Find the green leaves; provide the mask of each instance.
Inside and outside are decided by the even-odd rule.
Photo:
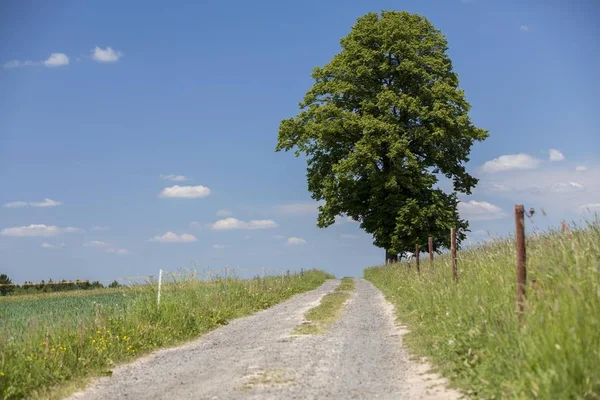
[[[380,14],[370,13],[360,18],[346,37],[341,40],[342,50],[326,66],[314,68],[312,75],[315,82],[300,105],[301,111],[296,117],[283,120],[280,125],[276,151],[296,149],[296,155],[305,154],[308,161],[307,177],[309,190],[315,200],[325,200],[325,205],[320,208],[318,227],[330,226],[338,214],[346,214],[361,222],[361,227],[373,235],[377,246],[398,252],[414,249],[414,245],[453,226],[457,226],[460,240],[467,223],[458,219],[456,194],[446,195],[435,187],[438,172],[452,180],[455,192],[469,193],[478,181],[467,173],[464,166],[474,141],[486,139],[488,132],[474,126],[467,115],[470,107],[458,85],[458,78],[446,53],[447,45],[445,37],[424,17],[406,12],[385,11]]]

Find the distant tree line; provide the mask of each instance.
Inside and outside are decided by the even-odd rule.
[[[43,280],[37,283],[29,281],[24,282],[22,285],[14,284],[10,278],[5,274],[0,274],[0,295],[4,296],[9,295],[29,294],[38,293],[60,292],[78,290],[91,290],[104,288],[105,286],[98,281],[79,280],[71,281],[62,280],[60,281],[54,281],[50,278],[47,282]],[[115,280],[106,287],[113,288],[122,286]]]

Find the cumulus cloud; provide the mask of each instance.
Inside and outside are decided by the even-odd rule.
[[[50,244],[46,242],[45,242],[41,244],[41,247],[46,249],[50,249],[61,248],[65,247],[65,244],[63,243],[56,245]]]
[[[576,171],[580,172],[584,172],[588,170],[587,166],[579,165],[576,167]]]
[[[549,152],[549,160],[552,162],[561,161],[565,160],[565,156],[558,150],[554,149],[550,149]]]
[[[216,212],[216,216],[221,217],[228,217],[232,215],[232,212],[228,210],[222,209],[221,209]]]
[[[165,180],[174,181],[187,181],[190,179],[185,176],[181,175],[168,174],[170,175],[161,175],[161,178]]]
[[[92,60],[103,63],[109,63],[118,61],[121,58],[122,54],[121,52],[113,50],[110,46],[103,49],[97,46],[92,50]]]
[[[37,61],[25,60],[27,61],[13,60],[9,61],[3,64],[3,68],[8,69],[25,67],[42,65],[53,68],[54,67],[65,66],[69,64],[70,59],[66,54],[62,53],[53,53],[46,59],[41,61]]]
[[[29,66],[33,66],[40,63],[38,63],[28,60],[26,61],[12,60],[3,64],[3,68],[8,69],[24,67]]]
[[[491,220],[504,218],[506,215],[501,208],[488,202],[471,201],[473,200],[465,202],[461,201],[458,205],[458,209],[461,216],[471,221],[484,220]]]
[[[49,58],[43,61],[43,64],[48,67],[55,67],[64,66],[69,64],[69,58],[66,54],[62,53],[52,53]]]
[[[534,169],[538,167],[541,161],[527,154],[522,153],[518,154],[504,155],[484,163],[481,169],[484,172],[491,172],[489,173],[520,169],[518,170],[529,169]]]
[[[34,207],[54,207],[59,206],[63,204],[61,201],[57,201],[47,198],[40,202],[32,202],[16,201],[5,203],[3,206],[8,208],[25,207],[29,206]]]
[[[110,229],[110,227],[106,226],[93,226],[91,229],[91,231],[105,231]]]
[[[121,248],[110,248],[106,250],[106,253],[109,253],[123,256],[126,255],[130,255],[131,253],[131,251],[127,249]]]
[[[347,223],[360,223],[357,221],[355,221],[351,218],[353,217],[345,216],[336,216],[334,221],[334,225],[341,225]]]
[[[87,247],[104,247],[108,245],[105,242],[93,240],[94,241],[89,241],[84,243],[84,246]]]
[[[16,208],[25,207],[29,205],[29,203],[22,201],[11,201],[13,202],[8,202],[3,204],[4,207],[9,208]]]
[[[162,236],[156,236],[148,240],[152,242],[169,243],[185,243],[198,241],[196,237],[190,234],[185,234],[178,235],[174,233],[169,231]]]
[[[545,168],[518,171],[520,173],[494,175],[494,182],[487,181],[487,177],[484,175],[475,191],[477,195],[482,192],[488,193],[489,199],[515,204],[524,204],[538,208],[543,208],[549,216],[554,217],[561,215],[566,219],[568,214],[579,214],[579,207],[583,204],[596,204],[600,198],[600,168],[595,164],[587,165],[588,169],[584,172],[574,170],[577,164],[568,165],[558,162],[556,163],[547,163]],[[491,183],[500,184],[511,188],[511,191],[491,190],[489,186]]]
[[[279,226],[275,221],[271,220],[252,220],[247,222],[239,220],[231,217],[219,220],[212,224],[212,230],[224,230],[245,229],[249,230],[258,229],[264,229],[275,228]]]
[[[215,249],[225,249],[225,248],[229,247],[229,246],[221,244],[214,244],[211,246]]]
[[[211,190],[207,187],[201,185],[197,186],[183,186],[175,185],[171,187],[164,188],[159,195],[159,197],[164,198],[185,198],[189,199],[196,198],[201,198],[209,196],[211,194]]]
[[[6,236],[21,237],[50,237],[65,233],[74,233],[82,231],[78,228],[72,227],[68,227],[62,228],[55,226],[48,226],[44,224],[30,224],[32,225],[18,227],[4,228],[0,233],[0,235]]]
[[[522,32],[528,32],[532,29],[531,28],[529,25],[523,24],[524,25],[520,25],[519,30]]]
[[[558,192],[569,192],[583,190],[584,186],[580,183],[571,181],[572,182],[564,183],[558,183],[553,186],[552,185],[551,191]]]
[[[61,201],[57,201],[47,198],[40,202],[30,202],[31,207],[54,207],[59,206],[63,204]]]
[[[289,245],[303,245],[307,243],[306,240],[303,239],[298,237],[289,237],[286,243]]]
[[[491,191],[495,191],[500,192],[509,191],[513,189],[503,184],[491,184],[489,187]]]

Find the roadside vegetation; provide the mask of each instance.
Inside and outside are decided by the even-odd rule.
[[[294,329],[294,334],[318,334],[323,333],[340,317],[343,310],[343,305],[351,296],[350,291],[355,290],[355,284],[353,278],[343,278],[340,284],[333,292],[328,294],[323,297],[319,305],[308,311],[305,315],[305,322]]]
[[[399,320],[408,325],[410,331],[404,341],[415,354],[429,357],[452,382],[474,398],[491,399],[505,398],[516,399],[600,399],[600,224],[597,220],[570,232],[551,231],[529,237],[527,241],[527,301],[525,315],[519,323],[515,310],[516,280],[514,238],[499,239],[458,252],[459,282],[453,282],[449,255],[437,257],[432,269],[426,261],[421,263],[421,274],[404,263],[368,268],[364,276],[376,285],[395,306]]]
[[[0,300],[0,399],[45,398],[71,382],[92,376],[109,374],[115,364],[127,361],[161,347],[176,345],[225,324],[232,319],[244,316],[273,305],[299,293],[314,289],[333,276],[318,270],[310,270],[303,273],[280,277],[269,277],[244,280],[235,278],[201,281],[185,279],[163,285],[160,307],[157,307],[157,286],[152,284],[116,289],[96,294],[88,292],[88,296],[60,295],[26,297],[22,301],[8,297]]]

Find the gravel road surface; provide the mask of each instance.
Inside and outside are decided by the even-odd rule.
[[[291,335],[293,329],[303,321],[303,314],[309,309],[319,304],[320,299],[340,283],[336,280],[329,280],[316,290],[298,295],[287,301],[248,317],[236,320],[180,347],[158,351],[135,362],[115,368],[111,377],[99,378],[86,389],[73,395],[70,399],[292,399],[457,399],[461,396],[457,392],[445,388],[445,380],[428,372],[428,364],[412,362],[401,342],[404,331],[395,325],[392,307],[371,283],[362,279],[356,279],[356,289],[346,304],[341,317],[325,335]]]

